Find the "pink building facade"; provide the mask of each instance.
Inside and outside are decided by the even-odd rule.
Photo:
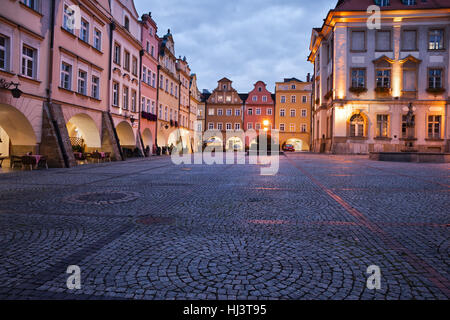
[[[141,39],[143,50],[141,54],[141,71],[140,94],[141,107],[140,124],[140,133],[142,138],[142,142],[147,154],[154,154],[156,151],[156,146],[155,141],[156,137],[157,113],[157,79],[159,52],[159,40],[157,34],[157,24],[152,18],[151,13],[147,14],[144,14],[141,19]]]
[[[244,117],[244,131],[255,131],[256,135],[262,131],[269,130],[274,127],[275,120],[274,116],[275,112],[275,104],[271,93],[267,90],[266,85],[263,81],[259,81],[254,84],[254,89],[249,94],[245,104]],[[252,138],[246,137],[246,146],[250,146]]]

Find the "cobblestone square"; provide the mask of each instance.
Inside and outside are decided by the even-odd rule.
[[[276,176],[260,176],[260,165],[174,165],[168,157],[80,166],[75,168],[9,172],[0,176],[0,299],[174,299],[290,299],[450,299],[449,272],[450,165],[446,164],[393,163],[368,161],[367,156],[337,156],[293,153],[280,156],[280,169]],[[379,265],[381,272],[381,290],[369,290],[366,285],[369,276],[366,272],[370,265]],[[66,284],[70,264],[81,267],[81,290],[69,290]]]

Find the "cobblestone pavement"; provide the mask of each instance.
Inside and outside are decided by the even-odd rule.
[[[84,166],[71,169],[52,169],[47,171],[17,172],[0,175],[0,299],[13,299],[260,299],[450,299],[449,273],[450,169],[449,164],[422,164],[374,162],[362,156],[336,156],[305,154],[290,154],[280,157],[280,170],[276,176],[260,176],[260,165],[173,165],[169,158]],[[368,290],[366,268],[375,264],[381,268],[381,290]],[[78,265],[81,269],[81,290],[67,290],[68,265]]]

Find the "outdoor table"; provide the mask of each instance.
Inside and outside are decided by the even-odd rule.
[[[35,168],[38,168],[38,163],[39,165],[40,159],[44,156],[42,155],[30,155],[30,157],[32,157],[36,159],[36,164]]]
[[[73,153],[75,158],[76,159],[81,159],[83,155],[81,152],[75,152]]]

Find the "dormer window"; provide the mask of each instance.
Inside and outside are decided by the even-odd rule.
[[[130,27],[130,22],[128,17],[125,17],[124,22],[124,26],[127,31],[131,30],[129,29]]]

